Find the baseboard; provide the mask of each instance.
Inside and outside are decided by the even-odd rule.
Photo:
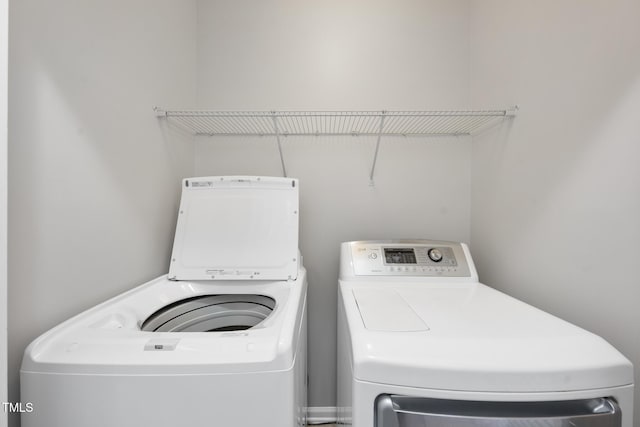
[[[337,419],[337,407],[307,407],[307,423],[311,425],[312,424],[320,424],[335,423]]]

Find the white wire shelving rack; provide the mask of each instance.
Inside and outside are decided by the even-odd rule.
[[[276,138],[283,173],[286,177],[286,171],[281,141],[284,136],[339,136],[343,135],[362,136],[376,136],[377,140],[369,179],[373,180],[381,138],[385,136],[403,136],[407,137],[472,135],[506,118],[515,116],[517,107],[499,110],[435,111],[215,111],[193,110],[165,110],[157,107],[153,108],[157,116],[168,120],[194,135],[203,136],[268,136]]]

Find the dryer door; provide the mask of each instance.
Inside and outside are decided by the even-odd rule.
[[[379,395],[375,402],[375,427],[542,427],[619,427],[621,423],[621,413],[619,407],[613,400],[606,398],[598,398],[582,400],[537,402],[489,402],[445,400],[392,395]]]

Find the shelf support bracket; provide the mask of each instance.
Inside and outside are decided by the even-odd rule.
[[[514,117],[518,114],[519,106],[517,104],[506,110],[505,111],[505,116],[508,117]]]
[[[273,121],[274,127],[274,132],[276,137],[279,154],[281,163],[283,177],[287,177],[287,176],[284,159],[283,155],[281,142],[276,113],[277,112],[273,111],[271,113]]]
[[[167,112],[160,108],[156,106],[154,106],[153,109],[156,116],[157,117],[167,117]]]
[[[377,138],[373,161],[370,174],[370,181],[369,185],[372,186],[374,185],[373,180],[379,149],[380,144],[386,115],[386,110],[381,112],[380,121]]]

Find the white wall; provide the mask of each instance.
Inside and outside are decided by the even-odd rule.
[[[478,106],[520,104],[522,110],[511,126],[475,139],[473,149],[472,221],[471,225],[472,247],[481,278],[504,291],[601,335],[625,354],[640,373],[640,292],[638,269],[640,254],[640,126],[640,2],[634,0],[596,1],[519,1],[475,0],[471,14],[472,90],[473,102]],[[636,426],[640,426],[640,393],[636,393]]]
[[[253,110],[428,109],[465,108],[469,103],[468,0],[371,0],[304,2],[295,0],[233,1],[201,0],[198,4],[198,104],[203,108]],[[301,199],[301,249],[309,274],[310,376],[309,405],[314,406],[335,406],[335,330],[339,243],[345,240],[419,237],[469,241],[470,143],[469,139],[392,139],[383,140],[373,188],[368,180],[376,140],[362,137],[324,138],[287,138],[282,142],[289,175],[300,179]],[[281,175],[279,159],[274,141],[267,138],[238,138],[218,139],[200,138],[196,143],[196,175],[250,174],[254,175]]]
[[[8,106],[7,98],[8,80],[8,0],[0,0],[0,132],[0,402],[7,402],[7,318],[7,187],[8,183],[7,168],[7,128]],[[7,423],[7,415],[3,410],[0,414],[0,427],[5,427]]]
[[[196,3],[165,0],[119,0],[106,2],[22,0],[11,2],[10,14],[9,189],[9,367],[10,401],[18,401],[18,370],[24,347],[39,334],[80,311],[166,271],[175,220],[181,178],[193,174],[193,139],[164,130],[152,112],[153,105],[191,105],[195,104]]]

